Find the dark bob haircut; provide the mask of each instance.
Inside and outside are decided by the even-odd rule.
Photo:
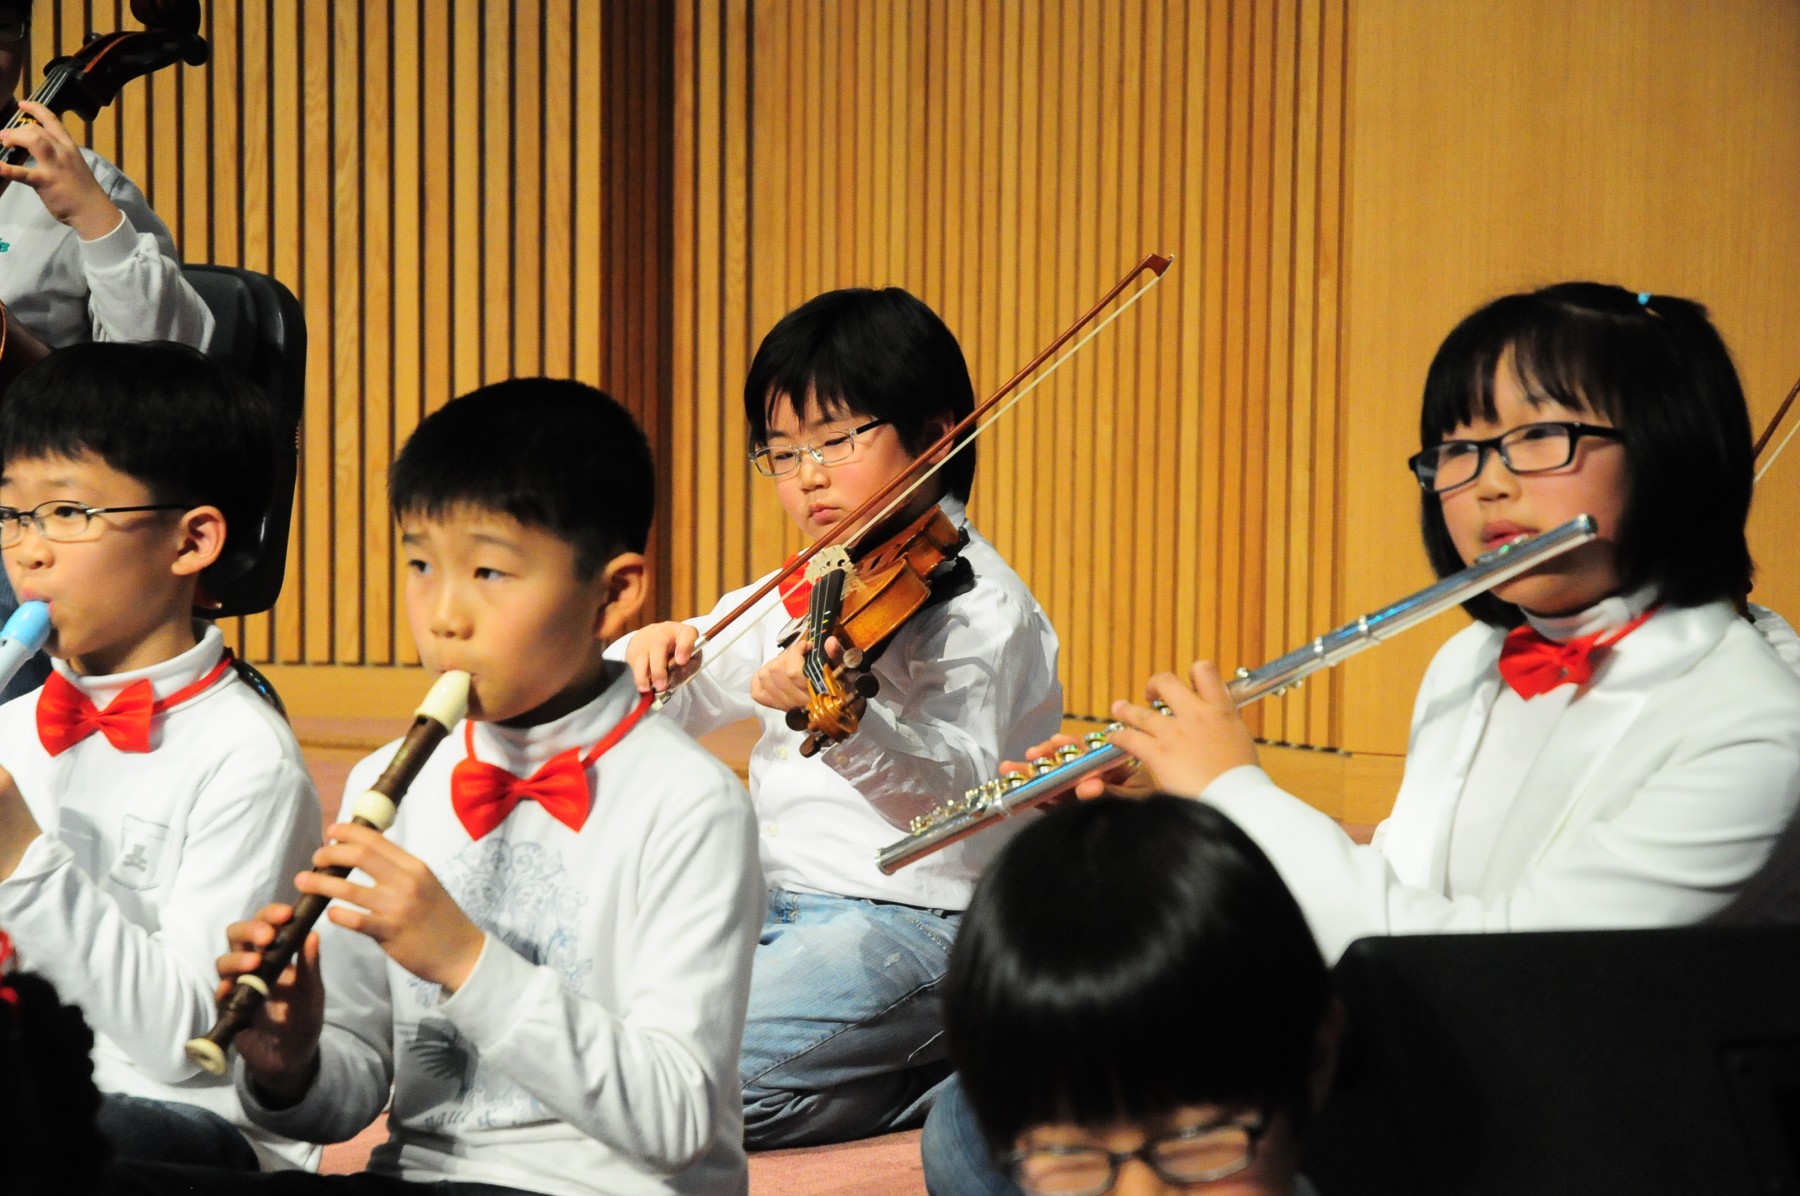
[[[527,526],[545,529],[574,548],[577,573],[587,578],[620,552],[643,552],[654,512],[655,472],[647,439],[628,411],[602,391],[575,381],[528,377],[490,384],[452,401],[420,423],[392,465],[389,477],[390,501],[395,517],[442,518],[464,507],[506,515]]]
[[[956,941],[942,989],[950,1048],[970,1104],[993,1152],[1005,1152],[1031,1126],[1064,1122],[1090,1126],[1149,1121],[1187,1105],[1243,1102],[1305,1122],[1310,1112],[1319,1030],[1330,1004],[1327,970],[1303,916],[1269,860],[1234,823],[1208,805],[1178,797],[1158,796],[1140,801],[1106,797],[1055,811],[1029,825],[1000,853],[979,884]]]
[[[255,531],[270,504],[277,456],[283,450],[280,418],[272,400],[258,388],[188,346],[171,343],[92,342],[73,345],[55,351],[15,379],[0,403],[0,461],[91,455],[147,487],[156,502],[216,506],[225,518],[228,547],[232,533]]]
[[[788,313],[765,336],[750,366],[743,397],[752,446],[766,445],[770,417],[779,401],[793,400],[802,412],[809,396],[825,419],[852,416],[883,419],[894,427],[905,449],[916,457],[936,439],[930,423],[940,417],[953,425],[974,410],[974,392],[968,366],[956,338],[935,312],[905,290],[893,286],[882,290],[846,289],[823,293]],[[974,445],[967,445],[941,471],[947,493],[966,502],[971,492],[976,462]]]
[[[1751,427],[1744,394],[1728,350],[1700,304],[1679,297],[1636,294],[1612,285],[1572,281],[1495,300],[1464,319],[1443,342],[1427,373],[1420,424],[1421,448],[1438,444],[1460,424],[1496,417],[1494,374],[1508,360],[1533,406],[1553,402],[1573,410],[1601,414],[1622,431],[1632,490],[1622,528],[1614,530],[1625,589],[1655,584],[1666,603],[1689,607],[1720,599],[1741,603],[1750,591],[1754,569],[1745,534],[1752,489]],[[1423,494],[1422,531],[1430,562],[1440,578],[1465,567],[1445,527],[1439,495]],[[1514,627],[1524,620],[1519,609],[1488,594],[1464,604],[1472,616],[1493,626]]]

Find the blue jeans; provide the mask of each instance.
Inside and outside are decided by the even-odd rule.
[[[41,686],[47,678],[50,671],[49,658],[40,651],[26,662],[0,692],[0,702],[8,701],[15,697],[31,692]],[[11,616],[19,604],[8,578],[0,570],[0,624]]]
[[[961,915],[867,900],[776,891],[770,893],[769,911],[755,956],[741,1061],[746,1145],[753,1149],[835,1142],[918,1125],[935,1091],[948,1074],[937,991]]]
[[[930,1196],[1022,1196],[1021,1191],[992,1162],[987,1146],[957,1078],[953,1076],[943,1087],[926,1121],[921,1143],[925,1184]]]
[[[258,1171],[258,1160],[248,1141],[232,1123],[212,1111],[195,1106],[113,1093],[103,1095],[96,1123],[116,1159],[219,1167],[239,1171]]]

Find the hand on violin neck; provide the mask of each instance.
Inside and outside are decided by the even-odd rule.
[[[700,669],[700,656],[694,650],[700,633],[693,626],[680,622],[665,622],[644,627],[633,634],[626,646],[625,657],[639,692],[663,694]]]
[[[812,642],[802,635],[761,668],[751,681],[750,693],[753,701],[775,710],[788,711],[805,707],[814,695],[806,676],[807,659]],[[842,662],[841,646],[835,637],[827,637],[824,644],[824,653],[827,663],[834,666]]]
[[[34,165],[22,167],[0,165],[0,178],[33,187],[51,216],[74,230],[83,241],[92,241],[111,233],[123,216],[94,176],[76,141],[54,114],[41,104],[25,99],[18,107],[34,121],[0,132],[0,144],[21,147],[31,156]]]

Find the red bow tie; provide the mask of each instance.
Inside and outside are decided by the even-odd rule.
[[[1594,653],[1615,644],[1646,621],[1658,608],[1654,606],[1615,631],[1596,633],[1561,642],[1549,639],[1528,624],[1515,628],[1506,636],[1501,649],[1498,667],[1505,682],[1523,698],[1530,699],[1565,684],[1586,685],[1595,667]]]
[[[586,754],[573,747],[552,758],[529,777],[522,779],[502,768],[475,759],[472,721],[465,724],[466,757],[455,765],[451,777],[451,804],[472,839],[480,839],[500,825],[522,800],[533,800],[572,831],[580,832],[592,807],[587,771],[598,758],[620,741],[648,710],[655,695],[644,694],[632,711]]]
[[[785,609],[790,617],[795,618],[808,614],[812,585],[802,570],[787,575],[778,583],[778,590]],[[790,557],[788,564],[792,564],[799,554]]]
[[[116,750],[141,753],[151,751],[150,734],[153,718],[208,689],[229,670],[233,655],[226,649],[217,664],[202,677],[163,700],[157,701],[149,679],[140,679],[122,689],[104,710],[98,710],[88,697],[60,673],[53,671],[40,693],[35,713],[41,743],[53,758],[99,731]]]
[[[579,749],[572,748],[551,759],[528,778],[520,778],[502,768],[468,757],[457,763],[451,776],[451,801],[454,809],[473,840],[479,839],[501,824],[522,799],[535,801],[560,822],[577,832],[584,825],[590,806],[588,780]]]

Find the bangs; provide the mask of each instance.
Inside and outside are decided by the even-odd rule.
[[[1323,962],[1296,904],[1264,857],[1223,814],[1182,798],[1153,798],[1100,809],[1101,800],[1051,814],[1019,834],[990,869],[961,929],[944,991],[953,1060],[990,1145],[999,1154],[1033,1125],[1069,1123],[1093,1127],[1148,1122],[1188,1105],[1225,1104],[1304,1115],[1316,1031],[1328,1000]]]
[[[1626,425],[1617,385],[1626,344],[1614,315],[1559,304],[1540,295],[1510,295],[1485,307],[1455,327],[1431,362],[1418,428],[1419,449],[1428,449],[1463,425],[1500,418],[1494,399],[1494,379],[1502,367],[1510,367],[1532,408],[1555,403],[1572,410],[1600,414],[1619,427]]]

